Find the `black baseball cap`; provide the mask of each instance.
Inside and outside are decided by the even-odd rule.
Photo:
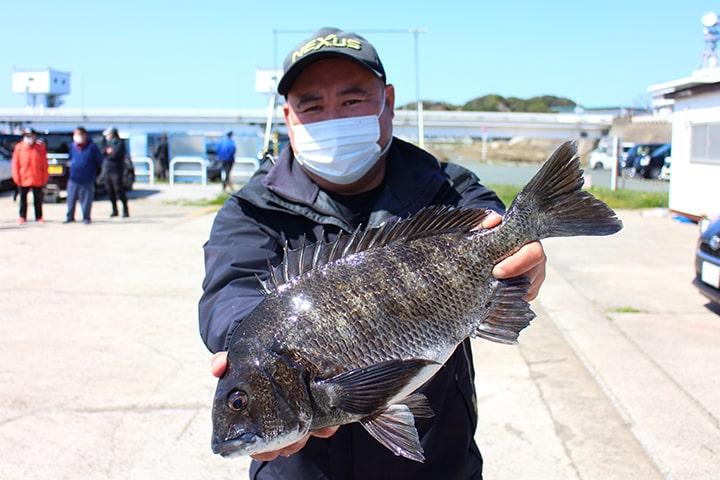
[[[385,79],[386,77],[384,68],[374,47],[363,37],[354,33],[340,30],[336,28],[324,27],[315,32],[312,37],[301,42],[288,54],[284,61],[283,68],[283,74],[277,88],[279,94],[286,96],[291,86],[305,67],[314,62],[323,59],[333,57],[342,57],[351,59],[370,70],[380,78]]]
[[[29,127],[25,127],[22,131],[23,136],[27,136],[36,135],[36,133],[33,129]]]

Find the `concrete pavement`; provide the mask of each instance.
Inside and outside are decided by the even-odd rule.
[[[210,453],[210,408],[215,382],[209,373],[209,356],[197,333],[197,305],[203,273],[201,246],[207,237],[213,217],[211,209],[190,203],[219,194],[220,186],[158,185],[141,190],[130,200],[131,219],[109,219],[109,202],[95,201],[92,225],[63,224],[65,204],[45,205],[47,225],[16,225],[17,207],[9,193],[0,195],[0,313],[0,479],[40,478],[129,479],[184,478],[205,479],[246,478],[247,459],[223,459]],[[555,239],[544,242],[549,257],[548,278],[533,308],[539,315],[514,347],[474,341],[480,423],[476,437],[485,458],[487,479],[711,479],[720,463],[720,394],[716,384],[720,371],[720,317],[690,285],[697,227],[654,212],[620,212],[626,228],[614,237]]]

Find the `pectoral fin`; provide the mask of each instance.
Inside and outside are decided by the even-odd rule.
[[[437,366],[437,362],[421,359],[393,360],[372,365],[364,368],[348,371],[323,380],[316,381],[311,387],[312,395],[317,402],[331,408],[336,408],[352,414],[363,415],[371,415],[382,409],[409,383],[424,369],[433,366]]]

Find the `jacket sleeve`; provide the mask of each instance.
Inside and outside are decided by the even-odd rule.
[[[48,166],[47,153],[47,149],[45,144],[41,144],[41,149],[40,156],[41,154],[40,170],[38,173],[40,176],[40,185],[44,186],[47,184],[49,177]]]
[[[18,186],[20,186],[20,179],[19,150],[18,146],[21,144],[17,143],[13,150],[11,165],[13,182]]]
[[[215,352],[226,350],[229,339],[234,329],[264,298],[257,275],[266,275],[268,258],[272,260],[277,259],[279,242],[277,234],[271,231],[253,216],[253,207],[241,202],[237,197],[230,197],[219,211],[212,226],[209,238],[203,247],[205,263],[205,277],[203,283],[203,294],[199,302],[199,324],[201,337],[210,351]]]
[[[458,192],[460,196],[456,204],[460,207],[481,208],[490,209],[502,215],[505,211],[505,205],[495,192],[482,185],[479,178],[472,172],[458,165],[450,163],[443,163],[442,168],[452,184],[454,192]]]
[[[118,139],[118,140],[115,144],[111,145],[111,153],[106,155],[106,159],[113,163],[120,165],[123,163],[126,155],[126,152],[124,142],[122,139]]]
[[[102,167],[103,159],[103,155],[100,150],[97,146],[93,144],[90,148],[92,149],[92,151],[91,155],[95,164],[96,168],[96,171],[99,171]]]

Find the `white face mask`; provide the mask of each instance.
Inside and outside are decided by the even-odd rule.
[[[299,124],[291,126],[294,136],[295,158],[310,172],[334,184],[345,185],[353,183],[363,177],[389,148],[391,140],[382,152],[378,143],[380,136],[379,118],[384,110],[385,96],[384,94],[380,112],[376,115],[371,115],[327,120],[308,124]]]
[[[84,139],[83,136],[78,134],[73,136],[73,140],[76,144],[80,145],[82,144]]]
[[[35,139],[31,137],[27,136],[26,136],[24,137],[23,138],[24,142],[29,145],[33,145],[35,143]]]

